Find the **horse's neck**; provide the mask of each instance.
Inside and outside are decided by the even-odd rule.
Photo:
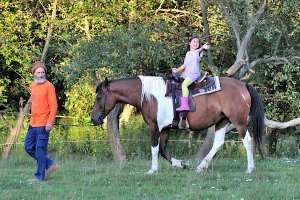
[[[122,80],[114,83],[116,84],[111,84],[111,91],[113,91],[113,93],[116,99],[116,101],[118,101],[132,105],[136,107],[140,106],[141,96],[141,83],[138,79]]]

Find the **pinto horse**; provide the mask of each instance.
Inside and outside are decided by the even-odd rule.
[[[252,148],[252,139],[247,129],[248,117],[250,116],[252,120],[254,141],[259,152],[262,156],[262,140],[264,132],[264,106],[257,91],[251,86],[233,78],[221,77],[220,82],[222,89],[214,93],[193,97],[196,107],[196,112],[187,112],[187,119],[189,123],[189,130],[196,131],[205,129],[211,126],[215,125],[215,136],[212,149],[210,151],[197,167],[195,172],[200,172],[206,170],[214,156],[224,143],[224,139],[227,126],[230,124],[234,125],[241,139],[246,150],[248,163],[246,172],[250,173],[255,169]],[[162,77],[146,76],[138,76],[138,77],[118,79],[109,81],[107,79],[98,85],[96,91],[96,97],[92,111],[91,120],[94,125],[102,125],[105,118],[118,102],[123,102],[134,106],[140,109],[145,122],[148,124],[151,134],[151,146],[152,162],[150,170],[146,173],[151,174],[158,171],[158,152],[175,167],[186,168],[185,162],[174,158],[169,155],[167,149],[167,144],[173,118],[173,108],[172,99],[165,97],[166,91],[166,83]]]

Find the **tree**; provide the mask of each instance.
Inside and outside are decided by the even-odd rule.
[[[269,1],[264,1],[254,17],[254,2],[250,0],[244,2],[247,13],[247,22],[248,26],[241,24],[239,19],[235,13],[238,13],[237,9],[233,9],[232,2],[230,1],[221,1],[220,4],[221,9],[236,39],[237,51],[236,59],[234,63],[225,73],[230,76],[235,75],[236,78],[244,80],[248,79],[255,72],[251,69],[259,64],[274,63],[279,64],[293,62],[299,60],[299,57],[291,55],[284,56],[284,57],[273,56],[267,57],[264,50],[262,56],[264,57],[255,60],[249,63],[250,57],[249,52],[251,52],[250,47],[250,43],[257,27],[265,14],[270,3]],[[266,119],[265,125],[269,127],[275,128],[286,127],[291,125],[295,126],[299,124],[299,120],[295,119],[290,122],[284,123],[277,122]],[[286,76],[291,76],[295,73],[290,73],[290,71],[287,71],[288,67],[285,67],[286,71]],[[276,54],[278,51],[278,43],[277,41],[275,50],[272,51]],[[284,80],[298,80],[290,77]],[[245,33],[244,37],[242,37],[242,33]],[[247,27],[246,30],[242,28],[243,27]],[[246,72],[249,74],[245,76]],[[270,80],[269,78],[264,80]],[[209,134],[213,134],[211,131]],[[207,140],[208,143],[211,142]],[[287,82],[287,86],[289,85]]]

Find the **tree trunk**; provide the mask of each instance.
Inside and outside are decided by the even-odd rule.
[[[207,133],[205,140],[203,144],[200,148],[196,154],[197,159],[201,160],[208,154],[211,149],[212,148],[215,136],[215,126],[211,126],[213,127],[208,128]]]
[[[20,107],[20,111],[19,113],[17,122],[14,128],[11,127],[10,130],[10,135],[6,142],[6,146],[3,150],[2,157],[3,155],[3,159],[7,159],[10,151],[16,139],[19,134],[24,120],[28,112],[30,106],[30,102],[28,101],[24,107]]]
[[[15,142],[15,141],[21,130],[22,125],[29,111],[30,107],[31,99],[29,98],[23,110],[21,105],[20,108],[20,112],[18,116],[17,123],[15,127],[11,129],[9,138],[8,139],[6,143],[7,146],[4,149],[2,154],[4,159],[8,158],[9,152]],[[45,62],[47,52],[51,38],[52,34],[53,27],[53,23],[56,17],[56,15],[58,0],[54,0],[53,4],[53,8],[52,13],[50,25],[49,25],[46,39],[45,40],[45,44],[41,58],[41,61]]]
[[[276,130],[272,130],[268,136],[267,138],[268,142],[268,155],[271,156],[275,156],[276,154],[276,150],[277,146],[278,136],[277,131],[279,130],[274,129]]]
[[[86,16],[85,15],[84,28],[87,38],[87,41],[91,41],[92,38],[91,37],[89,26],[88,17]]]
[[[244,60],[245,62],[245,56],[249,45],[251,41],[252,37],[257,25],[267,10],[269,2],[269,0],[263,3],[263,4],[257,12],[255,18],[252,15],[252,11],[248,13],[248,21],[250,22],[246,31],[246,33],[241,42],[240,40],[241,32],[238,26],[238,23],[230,16],[228,16],[230,12],[227,12],[225,7],[222,8],[223,11],[226,16],[227,14],[226,18],[231,26],[232,29],[234,30],[237,41],[238,50],[234,64],[226,71],[226,75],[229,76],[233,76],[243,65]],[[252,8],[248,8],[248,10],[253,8],[251,7]]]
[[[115,162],[120,163],[125,162],[126,160],[126,153],[121,140],[119,133],[119,117],[122,112],[125,104],[117,103],[115,107],[109,114],[107,117],[107,131],[110,144],[113,156]],[[129,16],[129,24],[131,24],[134,22],[136,14],[135,11],[135,7],[137,3],[137,0],[130,0],[129,2],[130,10],[128,18]]]
[[[120,103],[117,103],[115,107],[109,114],[107,117],[107,131],[110,144],[113,156],[115,162],[120,163],[125,162],[126,160],[126,154],[119,135],[119,117],[123,109],[123,107],[124,105]]]
[[[196,154],[196,157],[201,159],[199,160],[201,160],[208,154],[211,149],[213,145],[215,134],[215,126],[211,127],[207,130],[207,135],[205,139],[205,141]],[[204,29],[206,41],[210,44],[211,42],[211,38],[209,37],[210,33],[209,29],[209,25],[207,17],[207,7],[206,2],[202,1],[204,0],[199,0],[199,4],[201,8],[202,18]],[[209,49],[207,53],[209,66],[211,71],[213,71],[215,70],[215,66],[212,53]]]
[[[209,25],[207,17],[207,7],[206,3],[202,0],[199,0],[200,8],[201,6],[202,20],[205,34],[206,42],[209,42],[207,43],[211,44],[210,32]],[[216,69],[215,62],[214,64],[213,54],[211,50],[209,50],[207,51],[208,63],[209,67],[212,72]]]
[[[57,6],[58,4],[58,0],[54,0],[53,4],[53,8],[51,18],[50,25],[49,23],[48,29],[47,36],[45,40],[45,43],[43,51],[41,58],[41,61],[45,62],[48,49],[49,45],[52,35],[53,28],[54,24],[54,21],[56,17]]]

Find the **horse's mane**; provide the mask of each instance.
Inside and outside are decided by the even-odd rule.
[[[119,82],[117,81],[131,80],[138,79],[138,77],[136,76],[134,77],[127,77],[115,79],[110,80],[106,83],[109,85],[110,83]],[[96,89],[96,93],[101,90],[101,88],[104,83],[104,82],[105,81],[101,82],[97,85]]]
[[[136,76],[132,77],[126,77],[115,79],[109,80],[108,83],[111,83],[119,81],[125,81],[123,80],[127,81],[125,80],[131,80],[138,79],[138,77]]]
[[[166,87],[165,83],[162,78],[163,77],[147,76],[139,76],[139,77],[141,80],[142,84],[141,99],[141,103],[143,102],[144,96],[148,102],[150,102],[152,101],[152,97],[154,96],[158,99],[164,96],[166,91]]]
[[[160,132],[162,128],[172,123],[173,117],[174,119],[173,112],[172,99],[165,96],[166,90],[166,85],[164,80],[162,77],[150,76],[138,76],[141,80],[142,84],[141,99],[141,107],[144,97],[145,97],[148,102],[152,103],[153,97],[155,97],[157,101],[157,124]]]

